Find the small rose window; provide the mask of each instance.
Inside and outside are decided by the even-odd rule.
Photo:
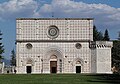
[[[83,46],[79,43],[76,43],[75,47],[78,49],[79,49]]]
[[[33,47],[31,43],[27,43],[29,44],[26,44],[26,48],[28,49],[32,49],[32,47]]]

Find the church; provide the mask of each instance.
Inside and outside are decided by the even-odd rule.
[[[16,66],[17,74],[28,74],[26,73],[36,74],[49,73],[47,74],[54,73],[112,73],[111,70],[111,54],[112,42],[110,41],[93,41],[93,18],[17,18],[16,21],[16,59],[17,63]]]

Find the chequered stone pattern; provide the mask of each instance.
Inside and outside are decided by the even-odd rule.
[[[79,18],[75,19],[77,18],[19,18],[17,19],[16,20],[16,38],[17,42],[16,46],[17,66],[17,72],[18,74],[27,73],[26,70],[26,66],[31,66],[32,68],[32,72],[30,73],[50,73],[50,61],[57,61],[57,73],[76,73],[76,66],[81,66],[81,73],[106,73],[106,72],[110,73],[111,63],[111,52],[112,42],[93,42],[93,19],[84,18],[86,19]],[[52,25],[55,26],[59,29],[59,34],[57,38],[52,39],[48,37],[47,32],[48,28]],[[75,48],[77,43],[81,44],[81,48],[79,49]],[[28,44],[32,44],[32,46],[30,48],[30,49],[25,46]],[[58,57],[55,59],[53,59],[50,57],[54,55]],[[106,63],[105,68],[102,69],[101,66],[105,65],[103,64]],[[32,60],[29,62],[28,64],[28,60]],[[103,62],[101,59],[103,59],[104,58]]]
[[[91,40],[92,42],[93,38],[93,33],[92,35],[93,27],[93,21],[91,18],[90,20],[84,19],[86,20],[79,19],[75,20],[73,19],[71,20],[67,19],[69,20],[62,19],[58,19],[42,20],[40,19],[36,20],[32,19],[34,20],[24,19],[18,19],[17,21],[16,19],[16,23],[17,33],[16,31],[17,36],[17,40],[52,40],[46,35],[47,33],[47,28],[48,30],[49,26],[54,25],[58,27],[60,31],[59,34],[58,38],[54,39],[55,40]]]

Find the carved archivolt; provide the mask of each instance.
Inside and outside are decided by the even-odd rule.
[[[29,65],[34,66],[35,62],[34,63],[34,59],[30,58],[28,58],[24,60],[22,64],[24,66],[25,66]]]
[[[83,67],[84,63],[83,59],[79,58],[77,58],[73,61],[73,65],[77,64],[81,64]]]
[[[57,59],[57,56],[55,55],[53,55],[49,58],[52,59]]]
[[[75,62],[77,63],[75,64],[81,64],[80,60],[79,60]]]
[[[32,64],[34,62],[30,59],[28,59],[26,63],[27,64]]]

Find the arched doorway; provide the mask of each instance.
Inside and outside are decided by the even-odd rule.
[[[31,73],[32,71],[32,60],[30,59],[28,59],[26,65],[26,73]]]
[[[52,55],[50,58],[50,73],[57,73],[57,56],[56,55]]]
[[[47,47],[46,52],[45,51],[44,60],[46,60],[46,61],[43,61],[43,63],[46,63],[46,66],[43,67],[44,72],[46,72],[46,73],[62,73],[62,70],[63,70],[62,64],[63,65],[63,54],[60,48],[56,46],[49,46],[49,47]],[[47,65],[48,64],[48,65]],[[44,67],[45,67],[45,68]],[[47,69],[46,69],[47,68]]]
[[[78,60],[76,63],[76,73],[81,73],[81,62]]]

